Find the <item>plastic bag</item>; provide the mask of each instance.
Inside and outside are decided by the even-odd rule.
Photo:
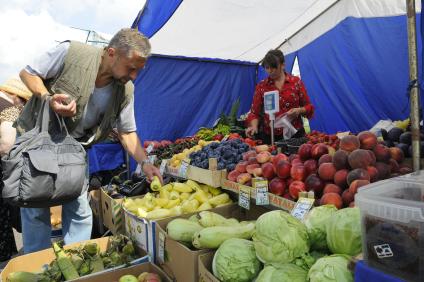
[[[287,115],[283,115],[281,116],[276,118],[274,125],[275,128],[283,128],[283,136],[285,140],[290,139],[293,135],[297,133],[297,129],[293,127],[289,118]]]

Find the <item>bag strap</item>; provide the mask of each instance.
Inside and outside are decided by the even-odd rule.
[[[50,99],[45,99],[47,100],[43,100],[40,110],[36,125],[40,130],[40,132],[48,132],[48,130],[50,119]],[[60,116],[56,113],[54,113],[55,116],[60,127],[61,132],[65,132],[67,136],[68,135],[69,135],[65,122],[62,116]],[[41,127],[40,127],[40,123],[41,123]]]

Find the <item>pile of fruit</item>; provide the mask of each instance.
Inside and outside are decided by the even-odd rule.
[[[204,184],[199,184],[196,182],[188,179],[185,183],[174,182],[161,186],[158,193],[147,193],[143,198],[128,198],[124,200],[124,204],[125,209],[141,218],[152,219],[156,219],[177,216],[185,213],[189,213],[206,210],[232,203],[232,201],[227,193],[222,193],[221,189],[212,187]]]
[[[389,147],[396,147],[402,150],[406,158],[407,157],[412,157],[412,133],[409,131],[405,131],[401,128],[395,127],[386,132],[382,130],[382,136],[384,140],[384,144]],[[420,152],[421,158],[424,157],[424,133],[421,132],[420,135]]]
[[[300,191],[313,191],[316,198],[320,200],[320,204],[333,204],[338,208],[345,206],[353,206],[354,195],[359,188],[372,182],[389,178],[412,172],[410,167],[402,163],[404,159],[404,154],[402,150],[396,147],[389,148],[382,144],[378,143],[377,138],[372,132],[364,131],[357,136],[349,135],[342,138],[337,151],[332,146],[323,143],[313,144],[304,144],[300,146],[298,153],[287,156],[283,154],[271,155],[269,146],[264,145],[258,146],[243,154],[243,160],[236,165],[235,169],[228,174],[228,180],[251,186],[252,177],[265,177],[269,182],[269,191],[275,194],[291,200],[297,200]]]
[[[216,158],[218,162],[218,170],[225,169],[229,171],[234,169],[238,161],[240,161],[243,153],[249,150],[250,146],[239,139],[233,139],[218,143],[216,142],[211,143],[203,147],[200,151],[194,152],[190,154],[191,165],[205,169],[209,169],[209,158]]]
[[[44,272],[40,273],[23,272],[23,271],[10,273],[6,280],[11,282],[30,281],[41,281],[56,282],[73,280],[86,275],[102,271],[106,269],[126,264],[135,259],[136,255],[133,243],[126,236],[120,235],[110,237],[110,242],[105,252],[100,252],[99,246],[95,243],[87,243],[75,248],[63,249],[61,244],[57,242],[53,242],[53,249],[57,259],[52,261]]]
[[[206,146],[212,143],[216,143],[220,141],[211,141],[199,140],[195,145],[189,148],[186,148],[181,152],[175,154],[170,158],[169,165],[172,168],[178,169],[181,165],[182,161],[186,160],[191,158],[191,154],[200,150]]]
[[[310,134],[305,134],[309,141],[305,143],[311,144],[315,144],[322,143],[330,146],[334,148],[335,149],[337,149],[339,144],[340,140],[336,134],[331,135],[315,130],[312,130]]]
[[[156,155],[155,164],[158,167],[164,159],[171,159],[173,156],[191,148],[196,145],[197,145],[199,140],[197,138],[189,137],[187,138],[178,139],[173,143],[167,140],[158,142],[156,141],[144,141],[144,147],[146,150],[149,146],[153,146],[153,150],[149,152],[149,155]]]

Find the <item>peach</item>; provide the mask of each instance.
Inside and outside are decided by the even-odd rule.
[[[370,183],[375,182],[379,180],[379,174],[377,168],[373,166],[368,166],[367,169],[367,171],[370,177]]]
[[[273,163],[274,167],[276,167],[279,161],[282,160],[288,161],[288,157],[284,154],[282,153],[278,153],[278,154],[274,156],[272,160],[272,165]]]
[[[356,194],[359,188],[366,185],[370,184],[371,183],[367,180],[357,179],[359,180],[354,180],[350,185],[348,190],[353,194]]]
[[[391,158],[395,160],[399,163],[401,163],[404,159],[404,154],[403,152],[400,148],[396,147],[391,147],[389,148],[390,152]]]
[[[256,157],[250,157],[247,161],[249,165],[254,164],[258,164],[258,163],[256,159]]]
[[[353,151],[360,148],[360,142],[358,137],[353,135],[346,135],[348,136],[344,136],[340,141],[339,148],[348,152],[352,152]]]
[[[372,164],[373,160],[372,160],[368,150],[361,149],[357,149],[355,150],[349,154],[348,158],[348,162],[350,166],[352,169],[361,168],[365,169],[370,165]]]
[[[389,160],[390,171],[393,175],[393,173],[398,173],[400,168],[398,162],[396,160],[392,159]]]
[[[265,152],[265,151],[269,151],[269,146],[267,145],[259,145],[255,147],[256,153]]]
[[[379,178],[381,180],[386,179],[390,177],[391,170],[391,166],[385,163],[381,162],[377,162],[375,165],[376,168],[378,172]]]
[[[358,134],[358,138],[360,142],[360,147],[361,149],[372,150],[377,144],[377,138],[375,134],[371,132],[367,131],[364,131]]]
[[[299,195],[299,191],[300,192],[306,191],[305,186],[305,184],[301,181],[296,181],[298,180],[294,181],[290,184],[289,189],[290,196],[294,199],[298,199]]]
[[[284,195],[285,192],[287,187],[286,184],[286,182],[282,179],[277,177],[273,179],[272,179],[269,184],[269,191],[274,194],[280,196]]]
[[[292,166],[290,171],[290,175],[294,180],[303,181],[306,177],[306,173],[305,168],[304,166],[299,164],[300,165],[294,165]]]
[[[274,178],[275,174],[274,166],[270,163],[265,163],[261,165],[262,171],[262,176],[269,180],[273,178]]]
[[[347,176],[347,184],[350,186],[351,183],[356,180],[360,179],[370,181],[370,175],[369,175],[367,170],[360,168],[356,169],[355,169],[349,172]]]
[[[330,183],[328,184],[326,184],[323,191],[323,194],[330,193],[335,193],[340,194],[342,193],[342,189],[338,186],[334,184]]]
[[[241,173],[237,178],[237,182],[241,184],[245,184],[249,182],[252,179],[250,174],[248,173]]]
[[[349,172],[347,169],[343,169],[337,171],[334,176],[334,183],[343,189],[346,189],[348,185],[347,184],[347,176]]]
[[[234,170],[230,172],[227,177],[228,179],[229,180],[233,182],[237,182],[237,177],[242,173],[238,172],[240,171]]]
[[[335,173],[336,173],[336,169],[333,163],[324,163],[320,165],[318,169],[318,174],[321,179],[328,181],[333,181]]]
[[[317,161],[313,159],[308,159],[310,160],[306,160],[303,165],[304,165],[306,174],[307,176],[313,173],[316,173],[318,169],[318,165]]]
[[[283,161],[279,161],[276,168],[276,173],[278,177],[283,178],[288,178],[290,175],[290,173],[292,165],[287,161],[281,160]]]
[[[305,161],[311,158],[311,153],[312,145],[310,144],[303,144],[299,147],[298,152],[298,154],[301,160]]]
[[[304,183],[307,191],[313,190],[316,195],[321,195],[325,185],[324,181],[315,174],[310,174],[306,179]]]
[[[322,164],[323,163],[331,163],[332,161],[332,156],[329,154],[325,154],[321,156],[318,161],[318,166]]]
[[[253,175],[256,177],[261,177],[263,173],[262,170],[262,168],[260,167],[253,169]]]
[[[342,199],[340,195],[336,193],[327,193],[323,195],[320,201],[320,205],[332,204],[333,205],[338,209],[342,208],[343,204],[343,203]]]
[[[268,162],[271,158],[271,153],[267,151],[264,151],[257,154],[256,158],[257,162],[262,164]]]
[[[332,161],[337,170],[345,169],[349,168],[348,157],[348,152],[343,150],[337,150],[333,156]]]
[[[313,145],[311,149],[311,157],[315,159],[319,159],[322,155],[327,154],[328,154],[328,148],[326,144],[322,143],[318,143],[318,144]]]
[[[342,199],[344,204],[344,206],[348,207],[347,206],[354,201],[354,194],[347,189],[348,190],[343,191],[342,195]]]
[[[376,157],[376,160],[380,162],[384,162],[386,163],[390,160],[391,156],[390,150],[385,146],[382,144],[378,144],[374,147],[373,151]]]
[[[257,154],[256,151],[251,150],[249,151],[248,151],[242,154],[242,156],[244,161],[248,161],[251,157],[254,157],[255,158]]]
[[[260,167],[260,165],[258,164],[250,164],[246,166],[246,169],[247,173],[252,174],[253,174],[253,170]]]
[[[248,162],[246,161],[241,161],[243,162],[239,162],[236,166],[235,169],[241,173],[243,173],[247,172],[246,168],[248,164]]]

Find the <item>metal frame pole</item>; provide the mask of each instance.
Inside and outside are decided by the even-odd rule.
[[[413,170],[417,172],[420,168],[420,125],[419,127],[420,119],[420,115],[419,111],[420,105],[420,96],[418,84],[418,76],[417,53],[416,30],[416,21],[415,0],[406,0],[407,14],[408,47],[409,61],[409,70],[410,90],[411,88],[410,97],[410,115],[412,139],[412,152]]]

